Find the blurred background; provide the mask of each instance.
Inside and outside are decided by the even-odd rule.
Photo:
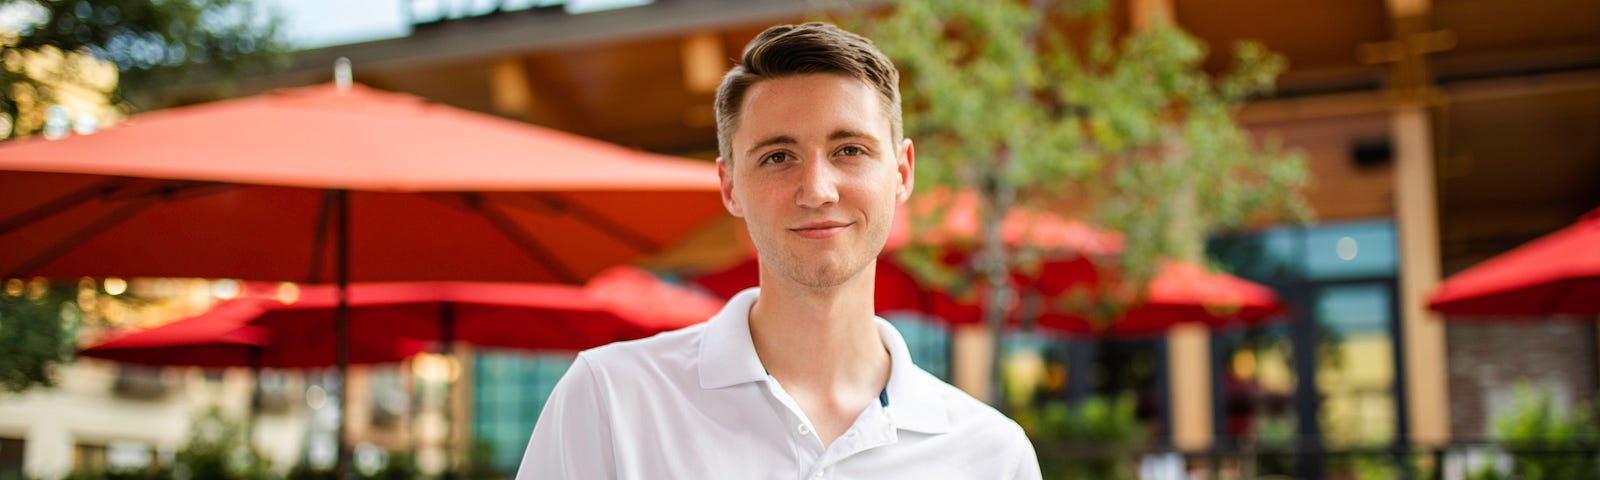
[[[1116,252],[1062,251],[1032,237],[996,246],[969,230],[964,244],[898,253],[918,288],[992,313],[928,306],[882,312],[902,330],[920,366],[1018,419],[1033,438],[1049,478],[1600,478],[1594,398],[1600,382],[1600,311],[1447,314],[1427,308],[1443,280],[1576,222],[1600,205],[1600,3],[1587,0],[1152,0],[996,3],[1007,8],[934,1],[817,3],[768,0],[301,1],[68,1],[0,0],[0,145],[92,137],[141,114],[332,81],[337,58],[349,59],[356,84],[645,151],[708,162],[717,156],[712,100],[721,76],[751,38],[770,25],[822,18],[861,28],[905,69],[907,135],[918,142],[920,196],[976,190],[978,225],[1020,209],[1104,228]],[[351,367],[346,411],[337,407],[333,369],[159,367],[76,355],[79,349],[205,312],[217,303],[246,297],[295,302],[297,284],[240,280],[36,275],[5,258],[1,313],[0,478],[156,478],[218,466],[230,478],[314,478],[335,465],[341,418],[357,474],[374,478],[440,477],[511,478],[549,391],[571,363],[573,352],[457,345],[395,362]],[[1270,311],[1247,321],[1229,300],[1193,300],[1206,318],[1123,334],[1109,326],[1157,293],[1167,257],[1202,265],[1269,289]],[[751,257],[738,220],[722,215],[629,262],[671,284],[720,293],[706,278],[729,272]],[[1090,258],[1096,271],[1115,270],[1138,286],[1128,297],[1099,290],[1065,312],[1089,327],[1059,327],[1025,299],[1057,257]],[[1021,63],[984,62],[985,47],[1008,48],[993,26],[1018,26],[1044,40],[1017,43]],[[1024,83],[998,83],[1000,102],[980,100],[985,82],[931,82],[985,72]],[[1178,179],[1150,180],[1141,171],[1164,160]],[[0,214],[0,239],[30,234]],[[951,261],[952,250],[988,251],[1012,254]],[[0,203],[43,202],[14,189]]]

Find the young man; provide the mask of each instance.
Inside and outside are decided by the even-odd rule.
[[[541,415],[518,474],[518,480],[628,478],[739,479],[778,478],[1035,479],[1041,477],[1032,445],[1014,422],[912,364],[903,339],[891,325],[873,315],[875,261],[886,241],[895,210],[913,191],[913,144],[902,137],[898,72],[868,40],[823,23],[772,27],[754,39],[719,88],[716,101],[722,198],[729,212],[744,219],[760,260],[760,286],[739,293],[707,324],[583,352],[558,384]]]

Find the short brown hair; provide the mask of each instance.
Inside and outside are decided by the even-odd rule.
[[[817,73],[836,74],[866,82],[878,92],[890,124],[892,140],[897,145],[902,137],[901,98],[898,87],[899,75],[893,64],[870,40],[827,23],[813,22],[799,25],[783,25],[771,27],[761,33],[746,46],[740,62],[725,75],[717,91],[715,105],[719,149],[724,161],[733,161],[732,140],[745,94],[750,87],[762,80]]]

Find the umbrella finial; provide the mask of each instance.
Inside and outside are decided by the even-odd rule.
[[[340,93],[345,93],[350,90],[352,81],[351,62],[347,57],[340,57],[335,62],[334,71],[335,69],[335,83]]]

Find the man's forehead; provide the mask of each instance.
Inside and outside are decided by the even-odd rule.
[[[741,104],[733,140],[736,145],[757,142],[773,137],[782,136],[798,140],[838,139],[847,136],[868,136],[881,141],[886,140],[891,128],[880,97],[874,88],[863,81],[833,74],[813,74],[764,80],[751,86]]]

